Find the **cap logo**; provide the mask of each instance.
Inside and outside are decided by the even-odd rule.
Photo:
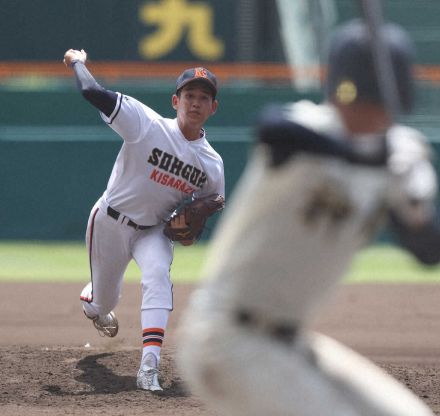
[[[195,70],[194,77],[197,78],[199,77],[208,78],[208,75],[206,69],[201,67],[197,67],[199,68],[195,68]]]
[[[356,100],[358,94],[356,85],[350,80],[345,79],[338,86],[336,90],[336,97],[338,102],[344,105],[346,105],[350,104]]]

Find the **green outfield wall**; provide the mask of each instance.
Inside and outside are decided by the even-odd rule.
[[[90,208],[105,189],[113,165],[121,145],[121,138],[102,121],[96,109],[84,100],[76,89],[73,80],[60,84],[54,83],[23,86],[19,88],[8,85],[0,86],[0,191],[2,198],[0,208],[0,239],[82,239]],[[219,111],[207,122],[208,139],[224,160],[226,180],[226,196],[229,196],[245,165],[253,133],[254,122],[261,107],[274,100],[282,102],[302,97],[294,94],[289,88],[258,88],[254,85],[240,88],[230,85],[219,94]],[[171,106],[172,85],[150,84],[146,82],[141,85],[111,85],[112,88],[133,96],[152,107],[166,117],[174,117],[175,113]],[[210,229],[214,229],[216,218],[209,222]],[[209,230],[204,237],[210,237]]]
[[[90,209],[104,190],[114,162],[121,145],[121,138],[102,122],[96,110],[81,98],[72,82],[50,87],[14,89],[2,86],[0,92],[0,239],[82,239]],[[207,125],[208,139],[224,159],[226,180],[226,196],[229,197],[245,165],[253,139],[254,122],[261,107],[270,102],[283,102],[305,98],[319,100],[318,96],[305,96],[297,94],[287,87],[248,85],[237,86],[229,85],[219,93],[220,106],[217,114],[210,119]],[[438,96],[432,92],[432,88],[425,88],[414,115],[407,119],[408,123],[422,130],[433,144],[436,154],[440,156],[440,128],[435,105]],[[141,86],[118,85],[112,87],[132,95],[150,105],[165,116],[175,117],[170,105],[172,85],[152,86],[145,84]],[[211,232],[217,222],[214,218],[209,224]],[[439,160],[437,156],[436,166],[440,173]],[[209,230],[204,237],[212,235]]]
[[[74,240],[83,238],[88,215],[92,206],[104,190],[120,145],[120,140],[112,135],[85,129],[82,140],[70,140],[74,137],[58,136],[63,131],[39,131],[40,138],[51,136],[51,140],[43,140],[23,134],[20,139],[8,140],[0,140],[0,185],[1,199],[0,222],[0,239]],[[229,197],[245,165],[251,146],[251,130],[246,128],[212,128],[210,136],[217,138],[211,141],[213,146],[223,157],[226,175],[226,196]],[[211,231],[215,228],[216,218],[208,224]],[[435,150],[440,156],[440,143],[435,143]],[[203,237],[207,238],[212,234],[208,230]],[[83,132],[79,127],[77,133]]]

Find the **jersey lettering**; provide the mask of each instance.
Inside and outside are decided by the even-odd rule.
[[[207,177],[205,173],[203,172],[201,172],[201,174],[196,186],[200,188],[206,183],[207,179]]]
[[[184,164],[184,162],[175,156],[154,147],[147,161],[154,166],[172,175],[179,176],[190,183],[197,188],[201,188],[207,182],[207,177],[205,173],[196,167],[189,164]],[[157,182],[161,182],[163,180],[167,181],[160,176],[158,179],[159,171],[154,170],[150,177]],[[165,175],[168,179],[170,175]],[[186,183],[183,180],[182,183]]]
[[[202,172],[198,169],[194,167],[192,171],[191,178],[190,176],[190,181],[192,184],[196,184],[199,176],[201,173]]]
[[[150,179],[159,184],[179,190],[184,193],[189,194],[195,193],[196,189],[190,186],[184,181],[178,179],[168,174],[161,172],[154,168],[150,176]]]
[[[161,181],[159,182],[163,185],[166,185],[168,181],[169,177],[169,175],[167,174],[163,174],[161,177]]]
[[[155,169],[154,169],[150,176],[150,180],[151,179],[156,182],[160,181],[159,180],[158,175],[159,175],[159,171]]]
[[[326,220],[331,226],[336,226],[350,218],[354,211],[354,208],[350,200],[349,196],[342,187],[338,183],[331,181],[327,181],[320,186],[312,190],[306,198],[302,211],[304,222],[310,226],[315,226],[319,221]]]
[[[169,172],[175,175],[180,176],[180,173],[184,164],[183,161],[180,160],[176,158],[175,157],[172,165]]]
[[[313,189],[305,200],[306,202],[303,208],[302,214],[304,222],[310,226],[314,226],[321,221],[325,221],[332,227],[339,227],[355,215],[359,217],[359,222],[360,232],[367,241],[371,240],[386,216],[387,211],[385,201],[379,201],[377,206],[371,208],[360,213],[351,199],[349,195],[339,183],[328,181],[320,187]]]
[[[181,175],[184,179],[189,180],[189,177],[191,173],[191,166],[186,164],[182,171],[182,175]]]
[[[174,156],[168,153],[164,152],[159,165],[159,168],[164,170],[167,171],[168,171]]]
[[[159,149],[158,148],[154,148],[152,151],[152,152],[148,159],[148,162],[154,166],[157,166],[159,163],[159,159],[163,152]]]

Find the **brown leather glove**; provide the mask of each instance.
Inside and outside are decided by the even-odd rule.
[[[203,232],[207,220],[210,216],[224,208],[224,199],[221,195],[215,194],[206,197],[194,200],[177,211],[167,223],[164,230],[164,233],[170,240],[190,243],[198,240]],[[182,225],[182,216],[184,218],[184,222]]]

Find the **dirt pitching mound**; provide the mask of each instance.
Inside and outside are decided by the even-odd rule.
[[[116,310],[121,327],[118,335],[115,339],[101,338],[82,314],[77,300],[82,284],[24,284],[0,283],[0,412],[3,416],[22,415],[30,416],[39,415],[144,415],[150,412],[160,416],[186,416],[193,415],[214,416],[197,397],[190,394],[175,365],[175,355],[178,342],[176,331],[181,313],[193,288],[185,285],[175,287],[175,308],[167,330],[160,368],[160,379],[165,391],[157,393],[136,390],[136,377],[141,355],[141,339],[139,322],[140,288],[133,284],[125,285],[122,301]],[[335,338],[371,359],[407,386],[440,416],[440,311],[438,307],[440,288],[436,285],[347,285],[342,287],[335,300],[328,305],[314,325],[315,329]]]

